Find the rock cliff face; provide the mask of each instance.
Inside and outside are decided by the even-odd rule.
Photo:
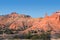
[[[25,33],[29,33],[27,32],[31,31],[29,32],[36,31],[37,33],[42,31],[42,30],[46,31],[51,30],[52,34],[55,33],[60,33],[60,12],[59,11],[54,13],[50,16],[47,16],[43,18],[32,18],[31,16],[22,14],[18,14],[15,12],[12,13],[7,15],[0,16],[0,27],[5,28],[3,27],[7,27],[12,30],[17,30],[21,31]]]

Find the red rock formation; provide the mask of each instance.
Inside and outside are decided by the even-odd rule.
[[[53,34],[55,32],[59,33],[60,31],[60,12],[56,12],[51,15],[52,16],[47,16],[44,18],[39,22],[36,21],[36,23],[34,23],[32,27],[28,29],[27,29],[23,32],[27,32],[32,30],[40,30],[38,29],[46,31],[51,30],[52,30]],[[37,32],[38,32],[39,31],[37,31]]]
[[[20,15],[15,12],[14,12],[11,14],[6,15],[4,16],[0,16],[0,22],[1,26],[0,27],[4,26],[3,27],[9,26],[7,27],[10,29],[22,31],[25,33],[29,32],[30,31],[34,30],[38,32],[41,32],[41,30],[47,31],[50,30],[54,33],[55,32],[59,33],[60,31],[60,12],[59,11],[54,13],[50,16],[46,16],[43,18],[33,18],[28,15],[26,15],[20,14]]]

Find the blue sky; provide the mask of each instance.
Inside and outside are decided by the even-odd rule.
[[[12,12],[16,12],[20,14],[24,14],[29,15],[36,18],[37,17],[41,17],[45,16],[45,12],[46,13],[49,15],[50,15],[54,12],[60,10],[60,0],[0,0],[0,15],[10,14]]]

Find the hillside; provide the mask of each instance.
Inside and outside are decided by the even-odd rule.
[[[20,31],[18,33],[22,32],[22,33],[35,32],[37,33],[42,31],[43,29],[45,32],[49,30],[49,32],[50,30],[52,34],[59,33],[60,33],[60,12],[59,11],[57,12],[52,13],[52,15],[48,16],[48,15],[43,18],[32,18],[31,16],[23,14],[19,14],[15,12],[13,12],[10,14],[5,15],[1,16],[0,17],[0,28],[7,28],[11,30],[18,31]]]

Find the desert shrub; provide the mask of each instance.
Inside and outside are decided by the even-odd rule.
[[[9,29],[5,29],[4,33],[9,34],[13,34],[13,31]]]
[[[37,34],[31,35],[33,34],[29,32],[27,35],[26,34],[24,38],[27,39],[41,39],[46,40],[50,40],[50,35],[51,35],[49,31],[45,32],[43,30],[41,34]]]
[[[24,39],[30,39],[32,36],[30,32],[28,34],[24,35]]]

